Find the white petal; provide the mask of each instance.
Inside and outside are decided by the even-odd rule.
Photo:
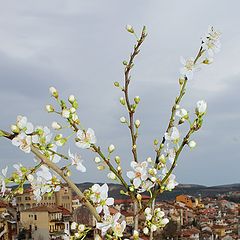
[[[141,184],[141,179],[140,178],[136,178],[133,180],[133,184],[135,188],[139,188],[139,187]]]
[[[129,179],[133,179],[135,177],[135,173],[133,171],[129,171],[127,172],[127,176]]]

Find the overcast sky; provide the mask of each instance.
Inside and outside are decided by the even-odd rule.
[[[200,39],[207,30],[209,25],[213,25],[222,32],[222,49],[211,66],[205,67],[195,74],[195,78],[189,84],[182,106],[192,111],[197,100],[204,99],[208,102],[208,112],[203,127],[193,138],[197,143],[197,149],[190,151],[187,147],[181,156],[175,173],[179,182],[214,185],[240,182],[240,157],[239,153],[240,141],[240,130],[239,126],[240,116],[239,106],[240,98],[240,62],[239,58],[240,48],[240,3],[236,1],[200,0],[202,1],[164,1],[160,0],[152,1],[123,1],[103,0],[75,1],[59,0],[43,1],[0,1],[0,106],[1,110],[0,127],[7,130],[18,114],[25,115],[36,125],[50,124],[55,118],[44,111],[45,104],[52,102],[49,96],[48,87],[55,86],[64,98],[73,93],[79,99],[79,115],[83,126],[94,128],[99,143],[105,151],[109,144],[113,143],[117,149],[116,153],[122,157],[125,171],[131,159],[128,130],[119,123],[119,119],[124,113],[123,109],[117,102],[122,93],[113,87],[113,81],[123,81],[123,70],[122,61],[128,57],[135,39],[124,30],[125,24],[132,24],[138,32],[146,24],[149,34],[135,65],[132,75],[132,83],[130,87],[131,96],[140,95],[141,103],[137,116],[141,121],[139,152],[142,160],[149,156],[154,157],[152,143],[154,138],[160,139],[165,130],[170,113],[170,108],[178,91],[178,80],[180,64],[180,56],[188,57],[195,56],[200,44]],[[23,153],[4,139],[0,139],[0,168],[21,161],[28,165],[32,160],[32,156]],[[74,152],[77,149],[84,159],[88,172],[84,174],[74,171],[74,181],[104,181],[104,174],[97,171],[91,154],[86,151],[73,148]]]

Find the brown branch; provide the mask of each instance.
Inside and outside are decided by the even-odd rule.
[[[137,157],[137,151],[136,147],[137,135],[134,130],[134,114],[135,110],[132,106],[129,99],[129,85],[131,77],[130,74],[132,68],[134,64],[134,60],[140,51],[140,48],[146,37],[147,36],[146,31],[146,27],[144,26],[142,30],[140,40],[139,38],[136,45],[134,45],[134,48],[132,54],[131,52],[130,58],[125,68],[124,77],[124,86],[123,90],[125,98],[126,104],[128,110],[129,118],[129,128],[131,136],[132,146],[132,151],[134,159],[134,161],[138,162]]]

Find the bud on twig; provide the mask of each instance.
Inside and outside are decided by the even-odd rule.
[[[75,96],[74,95],[70,95],[68,99],[69,102],[72,103],[75,101]]]
[[[127,25],[126,28],[127,31],[133,34],[134,32],[134,30],[132,26],[131,25]]]
[[[49,111],[49,113],[54,111],[54,109],[52,105],[46,105],[46,109],[48,113]]]
[[[50,87],[49,90],[50,92],[53,97],[58,98],[58,92],[54,87]]]
[[[108,152],[111,153],[115,150],[115,147],[112,143],[108,148]]]

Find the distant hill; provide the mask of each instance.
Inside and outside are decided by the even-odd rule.
[[[167,191],[162,194],[158,197],[158,200],[174,200],[177,195],[184,194],[198,197],[197,196],[201,195],[203,197],[208,197],[206,196],[212,197],[229,192],[238,191],[240,191],[240,183],[235,183],[237,184],[230,184],[226,185],[214,186],[209,187],[201,185],[193,184],[180,184],[172,191],[171,192]],[[125,190],[122,186],[118,184],[108,183],[109,187],[109,195],[114,197],[117,198],[125,198],[125,196],[120,194],[120,190]],[[81,190],[85,190],[93,185],[93,183],[87,182],[78,184],[77,185]],[[101,184],[103,183],[98,183]]]
[[[213,186],[208,187],[203,185],[191,184],[179,184],[175,189],[170,192],[171,191],[166,191],[159,196],[158,199],[159,201],[170,200],[174,200],[177,195],[181,195],[182,194],[194,196],[196,197],[201,195],[203,197],[208,197],[206,196],[213,197],[219,195],[217,194],[222,194],[230,192],[240,191],[240,183],[236,183],[234,184],[229,184],[225,185]],[[125,190],[120,184],[108,183],[109,189],[109,195],[116,198],[127,198],[127,196],[120,194],[120,190]],[[76,184],[82,191],[91,187],[94,183],[90,182],[83,182],[85,183],[80,183]],[[30,185],[25,183],[24,188],[26,188],[30,187]],[[104,183],[100,183],[98,184],[102,184]]]

